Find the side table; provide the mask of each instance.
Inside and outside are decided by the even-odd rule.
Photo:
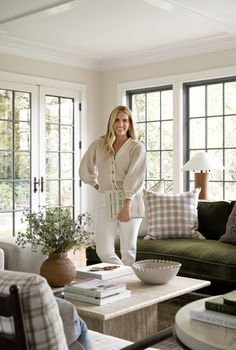
[[[211,297],[198,300],[188,304],[181,308],[177,313],[175,317],[175,332],[177,339],[191,350],[236,350],[236,330],[199,321],[190,319],[190,310],[194,309],[195,310],[201,309],[205,304],[205,300],[212,298]]]

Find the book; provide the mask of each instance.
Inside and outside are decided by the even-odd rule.
[[[116,218],[121,209],[124,207],[125,195],[125,194],[124,190],[121,189],[117,190],[105,191],[105,198],[107,210],[108,217],[111,219]],[[132,218],[137,218],[144,217],[145,215],[145,208],[144,203],[141,192],[140,192],[135,195],[135,196],[132,202],[131,214]]]
[[[194,310],[190,310],[190,317],[191,319],[201,321],[207,323],[225,327],[229,328],[236,329],[236,317],[232,315],[222,313],[210,310],[205,309],[203,304],[202,309]]]
[[[224,313],[236,316],[236,305],[232,305],[225,303],[224,298],[223,296],[218,296],[216,297],[205,301],[205,309],[223,313]]]
[[[64,291],[65,300],[66,299],[72,299],[78,301],[84,302],[96,305],[103,305],[116,301],[126,298],[130,297],[131,293],[131,291],[130,290],[126,290],[124,291],[110,296],[102,297],[104,298],[95,297],[79,293],[76,292],[76,293],[69,291]]]
[[[114,278],[133,273],[133,270],[131,266],[121,265],[112,264],[106,263],[100,263],[98,264],[90,265],[88,266],[79,268],[76,272],[76,276],[79,277],[91,278],[96,279],[106,280]]]
[[[126,290],[126,284],[122,283],[116,283],[109,280],[103,281],[100,279],[87,279],[83,282],[75,282],[71,284],[65,286],[64,291],[69,292],[79,293],[82,294],[90,296],[102,298],[122,292]]]

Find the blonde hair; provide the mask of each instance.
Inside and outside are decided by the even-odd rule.
[[[104,136],[104,143],[106,148],[108,152],[113,154],[113,146],[112,146],[115,140],[114,124],[117,118],[118,113],[121,112],[125,113],[128,116],[129,120],[129,129],[127,132],[127,137],[129,137],[135,140],[137,140],[135,128],[134,124],[131,110],[128,107],[119,105],[110,114],[107,126],[107,130]]]

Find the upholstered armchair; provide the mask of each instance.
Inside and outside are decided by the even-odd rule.
[[[77,341],[78,335],[75,330],[74,323],[77,317],[76,311],[72,304],[68,303],[69,308],[57,301],[50,287],[44,278],[36,274],[12,271],[4,270],[0,270],[0,295],[9,295],[9,287],[12,285],[18,285],[23,312],[23,318],[25,326],[26,334],[30,350],[78,350],[84,349]],[[7,333],[14,333],[14,327],[12,318],[0,317],[0,332]]]

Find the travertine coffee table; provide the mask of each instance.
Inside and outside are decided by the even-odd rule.
[[[80,316],[85,320],[89,329],[103,333],[132,341],[136,341],[157,333],[158,329],[158,303],[174,298],[210,285],[209,281],[188,278],[177,276],[164,285],[152,285],[142,283],[132,272],[132,274],[112,279],[114,281],[127,284],[127,288],[133,292],[130,297],[104,305],[98,306],[73,300],[69,300],[76,306]]]

